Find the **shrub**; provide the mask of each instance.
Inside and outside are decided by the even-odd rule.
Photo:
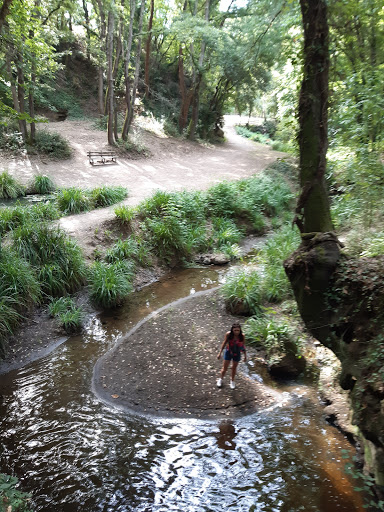
[[[44,153],[52,158],[62,159],[66,159],[70,158],[71,154],[71,149],[68,143],[60,134],[43,130],[41,131],[37,131],[33,148],[38,152]]]
[[[217,217],[212,219],[213,228],[213,232],[212,237],[214,238],[215,244],[219,248],[223,245],[238,243],[244,235],[243,231],[237,227],[234,221],[230,219]]]
[[[12,230],[25,223],[29,221],[31,217],[31,211],[25,206],[23,206],[18,203],[13,207],[8,207],[0,209],[0,233],[5,233]]]
[[[59,296],[66,293],[66,288],[64,280],[65,277],[62,268],[57,264],[52,262],[43,264],[39,267],[38,274],[38,278],[44,292],[48,295],[55,296]]]
[[[239,259],[241,258],[242,252],[241,247],[237,244],[232,244],[228,242],[228,243],[225,244],[220,246],[220,251],[222,252],[232,260]]]
[[[20,323],[23,318],[22,314],[24,309],[28,308],[34,303],[40,301],[41,296],[41,292],[37,277],[32,267],[24,260],[18,257],[10,249],[2,249],[0,255],[0,274],[1,278],[0,283],[0,356],[4,356],[6,339]]]
[[[257,256],[257,261],[263,264],[263,278],[261,288],[261,292],[263,299],[269,302],[280,302],[285,299],[291,297],[292,293],[290,284],[284,270],[283,263],[286,258],[297,248],[300,242],[300,235],[296,229],[292,229],[291,225],[285,225],[271,237],[261,249]]]
[[[12,234],[15,249],[18,255],[28,261],[33,265],[39,268],[39,279],[43,289],[47,294],[52,295],[62,294],[76,290],[84,282],[85,274],[85,267],[81,249],[73,240],[69,239],[64,231],[59,228],[52,227],[45,223],[28,223],[14,230]]]
[[[16,179],[11,176],[8,171],[5,171],[0,174],[0,198],[8,199],[9,198],[14,199],[25,195],[25,187],[19,183]]]
[[[17,154],[22,154],[25,150],[24,141],[17,125],[12,125],[12,120],[5,121],[9,123],[6,127],[0,125],[0,148]]]
[[[8,335],[13,334],[13,330],[21,321],[23,317],[16,309],[18,304],[12,297],[5,296],[0,298],[0,356],[4,357],[5,353],[6,341]]]
[[[42,202],[32,205],[22,205],[18,202],[15,206],[2,208],[0,210],[0,233],[4,233],[15,229],[20,226],[29,222],[39,222],[49,220],[54,220],[60,218],[60,213],[53,202]]]
[[[48,305],[48,309],[50,316],[54,317],[59,315],[65,312],[70,309],[73,309],[75,306],[74,300],[69,297],[59,297],[61,298],[53,299]]]
[[[61,214],[57,207],[55,203],[50,201],[45,202],[41,202],[34,205],[30,208],[30,213],[32,221],[40,221],[55,220],[60,218]]]
[[[74,300],[69,297],[59,297],[61,298],[52,301],[48,306],[49,310],[51,316],[59,318],[61,324],[67,333],[73,333],[77,332],[81,329],[84,316],[84,314],[81,308],[76,307]]]
[[[10,249],[3,249],[0,256],[0,275],[2,276],[0,284],[0,297],[9,297],[15,301],[16,309],[27,307],[33,303],[39,302],[41,296],[39,283],[35,272],[29,263],[15,254]]]
[[[145,145],[141,137],[139,132],[131,132],[128,137],[127,141],[120,139],[116,141],[116,144],[123,149],[131,153],[135,153],[139,155],[143,155],[145,156],[150,154],[149,149]]]
[[[59,315],[60,322],[63,327],[68,334],[73,334],[81,330],[84,317],[84,312],[79,308],[75,308],[75,309],[67,311]]]
[[[179,193],[175,194],[175,201],[183,218],[187,220],[189,225],[197,226],[203,224],[206,219],[206,198],[204,194],[200,191],[190,192],[184,191]]]
[[[241,201],[244,209],[250,212],[262,212],[269,216],[278,215],[291,205],[294,196],[286,182],[267,175],[267,171],[246,181],[242,193]]]
[[[99,116],[98,118],[93,121],[92,126],[97,130],[106,131],[108,126],[108,116]]]
[[[194,252],[207,251],[213,247],[213,239],[210,237],[208,237],[207,229],[205,225],[201,225],[193,226],[186,224],[185,242],[185,246],[186,254],[190,254]]]
[[[64,214],[73,214],[82,212],[87,211],[91,209],[91,201],[90,199],[83,190],[73,187],[72,188],[64,189],[59,190],[56,201],[59,208]]]
[[[253,227],[256,233],[262,234],[265,233],[266,229],[266,224],[265,220],[263,216],[260,212],[254,211],[255,212],[251,212],[250,219]]]
[[[56,187],[52,180],[49,176],[45,175],[36,175],[33,180],[33,182],[30,187],[31,191],[31,192],[44,195],[53,192],[56,188]]]
[[[167,262],[170,262],[174,256],[179,257],[184,256],[188,254],[188,247],[186,243],[187,239],[187,229],[184,222],[180,219],[180,215],[175,213],[171,214],[165,215],[160,218],[146,219],[145,224],[149,237],[149,241],[154,251],[158,257]]]
[[[239,209],[238,204],[239,200],[236,193],[236,189],[234,184],[227,182],[223,182],[210,188],[207,192],[207,215],[214,217],[225,217],[227,218],[234,217],[236,213]]]
[[[105,258],[107,262],[112,263],[120,260],[129,259],[133,259],[137,253],[137,249],[138,245],[136,240],[132,236],[124,241],[120,239],[113,247],[107,250]]]
[[[273,355],[279,352],[291,353],[297,356],[301,354],[302,346],[302,341],[294,327],[292,327],[288,320],[283,318],[274,318],[267,314],[257,317],[253,317],[247,320],[244,325],[244,332],[249,343],[259,345],[265,348],[271,364]]]
[[[114,246],[107,250],[105,258],[108,263],[112,263],[123,260],[129,260],[129,259],[137,261],[140,265],[145,266],[149,264],[150,258],[149,254],[150,250],[149,246],[143,241],[134,237],[130,237],[125,240],[119,240]]]
[[[31,512],[28,502],[32,497],[27,493],[25,493],[17,489],[18,478],[5,474],[1,473],[0,476],[0,509],[8,512]]]
[[[228,308],[234,314],[255,315],[260,314],[260,301],[261,297],[260,290],[260,277],[257,271],[254,268],[244,267],[243,268],[235,269],[227,275],[226,280],[221,288],[221,292]]]
[[[363,257],[375,257],[379,256],[384,255],[384,233],[382,232],[374,235],[368,242],[366,248],[362,252],[360,255]]]
[[[276,121],[272,120],[265,120],[263,123],[263,128],[268,135],[273,139],[276,133],[277,129],[277,125]]]
[[[169,206],[173,206],[174,209],[177,209],[175,202],[175,195],[171,193],[162,191],[156,191],[151,197],[141,202],[138,208],[138,212],[146,217],[151,216],[158,216],[166,212]]]
[[[109,206],[116,203],[121,201],[127,197],[128,193],[126,188],[118,186],[119,187],[113,187],[104,186],[93,189],[91,192],[91,197],[94,203],[95,208]]]
[[[121,305],[134,288],[131,283],[132,275],[130,269],[118,262],[112,264],[108,264],[97,261],[89,268],[89,275],[90,295],[92,300],[98,305],[109,308]]]
[[[277,263],[266,266],[264,270],[265,271],[262,282],[261,289],[261,294],[264,301],[275,303],[279,303],[291,297],[292,295],[292,289],[289,281],[286,275],[282,262],[280,261]]]

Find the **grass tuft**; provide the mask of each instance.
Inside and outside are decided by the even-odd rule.
[[[25,187],[21,184],[14,178],[10,175],[8,171],[5,171],[0,174],[0,198],[5,199],[15,199],[19,197],[25,196]]]
[[[13,241],[15,249],[18,255],[37,267],[39,267],[39,279],[45,293],[52,295],[64,294],[78,289],[84,281],[85,275],[85,265],[80,247],[72,240],[68,238],[66,234],[62,229],[50,226],[46,223],[29,223],[15,229],[12,234]]]
[[[72,334],[76,332],[79,332],[82,326],[84,317],[84,313],[82,309],[77,307],[73,299],[69,297],[60,297],[60,298],[52,300],[48,307],[50,315],[59,319],[61,325],[65,330],[68,334]]]
[[[134,218],[137,213],[137,209],[133,207],[131,207],[124,205],[120,205],[120,206],[115,207],[114,212],[118,220],[119,220],[121,224],[129,224]]]
[[[109,206],[116,203],[121,201],[128,196],[128,192],[126,188],[122,187],[113,187],[104,186],[93,189],[91,192],[91,199],[93,200],[95,208]]]
[[[45,195],[55,191],[56,187],[54,183],[50,177],[46,175],[35,175],[32,183],[30,187],[31,192],[33,193]]]
[[[65,189],[59,190],[57,196],[56,201],[59,209],[65,214],[74,214],[90,210],[92,206],[91,201],[87,194],[83,190],[73,187]]]
[[[132,277],[132,272],[130,268],[120,262],[109,264],[103,262],[97,261],[90,267],[88,280],[89,282],[91,299],[98,305],[107,308],[115,307],[121,305],[132,291],[133,287],[131,283]]]
[[[252,315],[259,315],[261,310],[261,279],[257,270],[249,267],[244,267],[235,269],[227,275],[226,280],[221,289],[221,293],[223,296],[229,311],[235,314]]]

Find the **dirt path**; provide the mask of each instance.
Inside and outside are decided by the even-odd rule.
[[[59,187],[77,186],[83,188],[91,188],[103,185],[120,186],[128,187],[129,196],[125,202],[130,205],[136,205],[157,190],[177,191],[184,190],[203,190],[224,180],[236,180],[248,177],[262,170],[284,154],[272,150],[266,146],[252,142],[236,134],[234,124],[240,120],[239,116],[226,116],[225,132],[226,142],[215,146],[206,146],[193,142],[171,138],[163,138],[147,131],[138,130],[136,138],[149,149],[152,156],[131,158],[119,156],[116,164],[90,166],[86,151],[108,149],[105,132],[94,129],[89,121],[70,121],[51,123],[43,128],[59,133],[68,140],[74,152],[70,159],[62,161],[54,161],[41,157],[9,158],[0,155],[0,169],[7,169],[25,185],[37,174],[48,174]],[[88,254],[94,249],[94,231],[104,222],[114,217],[113,207],[62,218],[60,224],[68,233],[76,238]]]

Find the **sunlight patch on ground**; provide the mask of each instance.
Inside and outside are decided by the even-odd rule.
[[[141,128],[148,131],[153,133],[161,138],[168,138],[167,134],[164,131],[164,120],[157,120],[151,113],[144,116],[137,116],[135,119],[135,124]]]

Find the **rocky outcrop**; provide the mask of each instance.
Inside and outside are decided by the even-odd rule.
[[[343,389],[349,390],[353,413],[353,422],[358,428],[363,437],[362,441],[365,451],[365,469],[374,475],[379,491],[384,484],[384,257],[352,260],[341,254],[337,238],[331,233],[303,234],[303,243],[285,263],[285,270],[291,282],[302,318],[311,334],[335,353],[341,363],[341,373],[340,382]]]
[[[299,357],[293,353],[287,352],[289,353],[281,353],[279,358],[274,358],[274,360],[269,366],[269,371],[271,375],[275,378],[280,379],[294,379],[298,377],[305,369],[306,365],[306,361],[304,357]]]
[[[204,265],[224,265],[228,264],[231,260],[226,254],[222,253],[208,253],[204,254],[201,254],[197,256],[196,255],[195,261],[196,263]]]

